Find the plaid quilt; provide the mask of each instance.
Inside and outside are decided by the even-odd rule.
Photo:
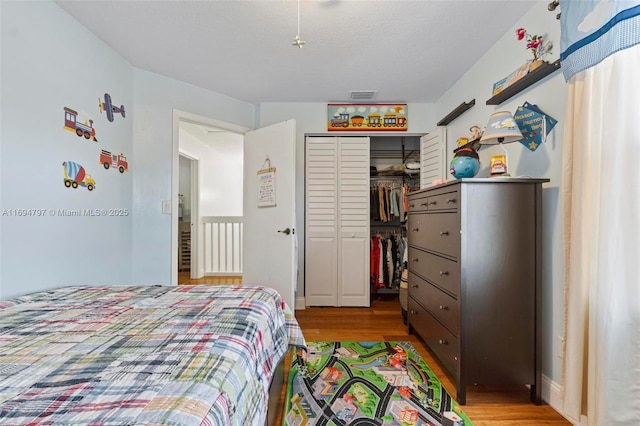
[[[268,388],[276,365],[290,345],[305,346],[303,335],[290,309],[276,291],[266,287],[244,286],[201,286],[152,286],[66,287],[36,293],[0,302],[0,424],[17,425],[264,425],[267,411]]]

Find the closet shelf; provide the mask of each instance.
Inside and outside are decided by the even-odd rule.
[[[412,150],[408,152],[401,150],[394,149],[396,150],[370,149],[370,159],[402,159],[404,163],[405,160],[412,158],[419,159],[419,150]]]
[[[540,66],[504,89],[499,93],[486,101],[486,105],[498,105],[547,76],[561,68],[559,59],[551,63],[545,62]]]
[[[436,124],[439,126],[445,126],[457,118],[469,109],[475,105],[475,99],[470,100],[472,101],[462,103]]]

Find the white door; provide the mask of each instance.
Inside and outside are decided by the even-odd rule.
[[[435,130],[421,137],[420,161],[421,165],[420,170],[420,185],[421,189],[429,187],[434,180],[440,179],[448,177],[448,170],[446,166],[446,127],[442,126],[438,126]]]
[[[295,292],[297,280],[297,236],[295,220],[295,148],[296,132],[295,119],[287,121],[246,133],[244,141],[244,186],[243,209],[244,224],[243,235],[243,285],[260,285],[274,288],[280,293],[291,309],[295,309]],[[275,206],[258,207],[259,189],[271,189],[267,184],[261,187],[258,183],[258,171],[269,168],[275,168],[273,184]],[[261,200],[266,204],[271,204],[271,197],[265,197]]]

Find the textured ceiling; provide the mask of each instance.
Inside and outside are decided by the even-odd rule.
[[[297,16],[298,4],[297,0],[209,1],[141,1],[55,0],[59,5],[136,67],[150,71],[251,103],[270,102],[332,102],[349,101],[350,90],[376,90],[375,102],[434,102],[465,73],[467,69],[535,4],[546,7],[546,2],[531,0],[425,0],[421,1],[393,0],[380,1],[322,0],[300,2],[300,38],[307,43],[301,48],[290,45],[297,33]]]

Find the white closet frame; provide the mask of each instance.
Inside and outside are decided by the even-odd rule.
[[[310,306],[370,306],[370,158],[370,135],[305,135],[305,305]],[[445,154],[446,138],[445,129],[440,127],[426,135],[421,135],[420,147],[421,151],[421,187],[429,186],[436,177],[446,178]],[[415,134],[407,135],[388,134],[383,136],[416,136]]]

